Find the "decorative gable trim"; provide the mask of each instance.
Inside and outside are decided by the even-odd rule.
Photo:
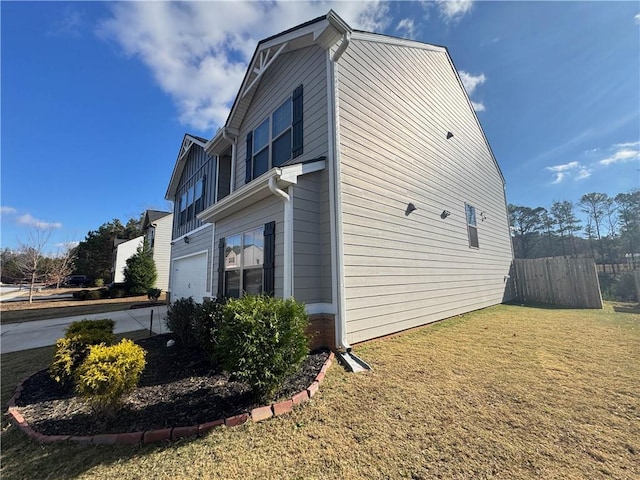
[[[196,136],[185,133],[172,174],[168,188],[165,197],[166,200],[173,201],[183,171],[187,160],[189,151],[194,144],[200,147],[204,148],[206,144],[206,140]]]

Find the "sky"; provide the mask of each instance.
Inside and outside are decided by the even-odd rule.
[[[224,122],[258,41],[334,9],[351,27],[446,46],[463,81],[505,179],[508,203],[548,207],[555,201],[578,201],[583,194],[595,191],[613,195],[640,187],[640,4],[636,2],[499,2],[461,0],[457,1],[387,2],[276,1],[266,2],[1,2],[0,247],[16,248],[32,228],[50,229],[52,234],[47,247],[50,253],[85,238],[86,233],[115,218],[125,221],[149,208],[171,210],[164,197],[184,134],[188,132],[210,139]]]

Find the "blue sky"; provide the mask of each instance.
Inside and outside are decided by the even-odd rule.
[[[490,144],[506,178],[509,203],[545,207],[557,200],[577,201],[582,194],[596,190],[613,195],[640,187],[640,5],[636,2],[477,2],[465,0],[450,2],[218,2],[121,2],[1,2],[1,247],[14,247],[31,225],[51,227],[50,251],[60,244],[82,240],[87,232],[114,218],[125,220],[148,208],[170,209],[164,197],[184,132],[211,138],[226,116],[257,41],[334,9],[353,27],[447,46],[464,82]]]

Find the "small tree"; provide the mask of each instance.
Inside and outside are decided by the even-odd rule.
[[[48,279],[56,285],[57,290],[64,279],[73,273],[75,266],[75,261],[76,257],[75,248],[70,244],[68,243],[63,246],[51,260],[48,272]]]
[[[145,239],[142,245],[138,247],[137,252],[126,261],[124,272],[125,283],[130,293],[138,295],[146,295],[149,289],[154,287],[157,277],[157,272],[154,260],[150,249]]]
[[[30,286],[29,293],[29,303],[33,303],[33,296],[35,284],[42,276],[43,253],[51,235],[51,229],[36,227],[27,231],[25,240],[19,240],[20,250],[20,254],[18,258],[18,267],[24,276],[28,281]]]

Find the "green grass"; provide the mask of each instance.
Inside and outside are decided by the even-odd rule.
[[[13,427],[5,427],[2,436],[2,479],[74,478],[99,479],[218,478],[343,478],[358,479],[381,478],[498,478],[627,479],[640,478],[640,315],[632,308],[616,311],[610,303],[603,311],[500,306],[489,308],[400,335],[356,346],[355,352],[374,367],[366,374],[348,374],[338,365],[331,366],[316,398],[287,416],[231,429],[221,428],[200,439],[153,446],[105,446],[39,445],[31,442]],[[27,361],[35,371],[40,354],[23,352],[34,357],[2,357],[3,400],[6,368],[21,369]]]

